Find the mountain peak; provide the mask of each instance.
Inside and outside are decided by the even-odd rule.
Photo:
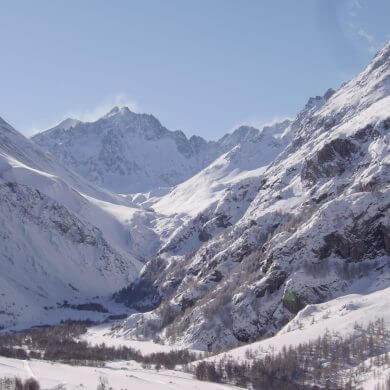
[[[286,128],[292,123],[291,119],[286,118],[285,120],[274,122],[268,125],[265,125],[261,131],[262,136],[263,135],[270,135],[275,136],[281,133],[283,133]]]
[[[114,106],[105,116],[104,114],[104,118],[110,117],[118,114],[122,114],[131,113],[131,110],[126,106],[118,107],[120,106]]]
[[[230,148],[237,145],[238,143],[245,142],[251,142],[259,136],[260,132],[259,130],[250,126],[242,125],[235,129],[234,131],[223,136],[218,142],[219,145],[225,148]]]
[[[256,128],[251,126],[245,125],[241,125],[241,126],[234,130],[231,134],[240,137],[245,137],[245,138],[249,137],[251,138],[258,135],[260,131]]]
[[[381,66],[387,62],[390,67],[390,42],[384,46],[381,50],[377,52],[373,60],[370,65],[371,69],[372,70],[373,70]]]
[[[61,122],[55,127],[60,128],[64,130],[68,130],[74,127],[80,123],[81,123],[81,121],[73,118],[67,118]]]
[[[0,119],[0,124],[1,126],[5,126],[9,127],[9,125],[1,116]]]

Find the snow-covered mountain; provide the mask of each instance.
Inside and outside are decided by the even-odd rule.
[[[112,190],[122,192],[149,190],[126,195],[128,199],[144,208],[157,213],[150,220],[151,229],[158,234],[145,246],[152,246],[154,250],[142,250],[143,257],[162,251],[186,252],[196,249],[211,237],[234,223],[244,214],[261,182],[261,171],[284,149],[291,137],[290,119],[259,129],[243,125],[215,142],[208,142],[199,137],[186,138],[182,132],[171,132],[165,128],[151,115],[133,113],[126,107],[116,108],[94,123],[84,123],[71,119],[66,120],[54,128],[33,137],[33,141],[60,158],[63,163],[84,177]],[[140,167],[135,170],[123,170],[123,165]],[[104,156],[110,156],[109,162]]]
[[[243,147],[234,148],[194,177],[178,186],[153,205],[159,212],[185,214],[188,225],[180,228],[174,233],[187,229],[176,241],[162,249],[144,268],[140,278],[116,297],[131,307],[153,311],[131,315],[117,332],[128,337],[158,334],[164,339],[204,349],[224,348],[253,340],[261,336],[274,334],[307,304],[319,303],[347,293],[362,293],[387,288],[390,283],[390,150],[390,43],[380,52],[362,73],[336,91],[330,90],[322,97],[311,98],[296,119],[285,128],[284,136],[277,137],[282,143],[263,160],[255,152],[252,166],[249,160],[246,173],[237,172],[231,182],[224,171]],[[220,198],[216,202],[214,196],[219,190],[219,182],[226,186],[231,208]],[[199,203],[212,206],[213,210],[205,216]],[[247,188],[234,183],[243,179]],[[222,203],[222,217],[216,211]],[[235,216],[233,209],[241,210]]]
[[[132,113],[127,107],[114,107],[111,111],[97,121],[84,123],[73,119],[68,119],[62,122],[58,126],[32,137],[33,141],[56,156],[66,165],[90,181],[117,193],[125,193],[144,192],[161,187],[169,187],[177,184],[190,177],[214,160],[218,152],[216,143],[206,141],[200,137],[194,136],[188,139],[182,131],[170,131],[161,125],[159,121],[152,115]]]
[[[142,216],[146,218],[148,213],[132,204],[126,199],[96,187],[62,166],[51,156],[0,119],[0,319],[0,326],[8,327],[56,321],[73,316],[70,309],[60,307],[65,300],[72,304],[92,302],[97,296],[104,300],[117,290],[119,285],[125,286],[136,277],[142,265],[132,250],[130,235],[137,230],[129,226],[129,222]],[[142,230],[147,237],[147,226]]]
[[[183,223],[191,223],[198,215],[179,211],[172,212],[159,206],[156,211],[141,201],[133,202],[134,196],[123,196],[114,194],[91,183],[57,161],[54,155],[24,137],[1,119],[0,126],[0,186],[1,256],[2,298],[0,302],[1,326],[26,326],[30,324],[55,321],[69,315],[69,307],[61,308],[61,302],[85,303],[99,296],[104,302],[113,293],[126,286],[137,276],[143,262],[176,240]],[[210,167],[210,172],[216,169],[220,172],[221,186],[218,195],[221,201],[226,191],[222,187],[230,188],[234,176],[251,166],[256,167],[256,163],[243,162],[243,149],[255,155],[256,146],[268,142],[271,149],[277,150],[282,141],[268,137],[255,129],[243,127],[224,138],[219,147],[220,151],[227,150],[233,145],[236,149],[226,155],[222,159],[228,165],[217,168],[218,162]],[[135,115],[140,122],[145,117],[154,125],[158,122],[151,117],[133,114],[126,109],[112,110],[102,121],[126,122]],[[140,130],[143,138],[159,140],[163,143],[172,141],[172,133],[167,130],[158,130],[149,126]],[[67,134],[82,122],[67,119],[54,132],[62,131]],[[199,212],[212,209],[210,201],[201,205]],[[203,241],[197,240],[193,247],[199,247]],[[161,194],[155,198],[165,204]],[[287,121],[281,128],[289,127]],[[217,181],[217,177],[207,179]],[[196,144],[200,146],[199,138]],[[167,196],[173,196],[171,191]]]

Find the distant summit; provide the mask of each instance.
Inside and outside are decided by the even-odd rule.
[[[56,128],[64,130],[68,130],[74,127],[80,123],[82,122],[78,120],[73,118],[68,118],[64,120],[63,120],[60,124],[56,126]]]
[[[207,141],[198,136],[187,137],[181,130],[171,131],[164,127],[153,115],[133,112],[127,107],[114,106],[109,112],[99,119],[93,122],[84,122],[74,119],[67,119],[55,127],[34,136],[33,141],[59,158],[61,162],[92,182],[111,191],[119,193],[134,193],[154,190],[160,187],[170,187],[181,183],[200,171],[221,155],[236,146],[244,142],[255,142],[261,135],[261,131],[252,127],[243,126],[232,133],[224,136],[218,141]],[[285,122],[283,126],[288,127],[289,122]]]

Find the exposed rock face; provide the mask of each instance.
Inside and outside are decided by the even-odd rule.
[[[324,96],[311,99],[289,128],[290,141],[257,177],[256,185],[250,188],[251,200],[237,220],[228,220],[233,225],[210,238],[192,252],[167,248],[160,253],[159,262],[164,266],[154,273],[147,264],[139,280],[147,278],[158,292],[161,302],[154,305],[155,309],[148,313],[131,316],[123,323],[121,332],[133,335],[158,331],[163,338],[206,349],[218,349],[249,341],[276,331],[306,304],[322,302],[364,284],[367,290],[383,287],[389,284],[390,168],[389,133],[390,81],[390,45],[387,45],[361,74],[335,92],[330,90]]]
[[[342,175],[345,171],[346,166],[353,156],[357,153],[359,149],[357,145],[348,139],[335,139],[324,145],[311,159],[305,160],[301,175],[302,180],[308,182],[309,185],[315,184],[320,177],[327,177],[329,178]]]

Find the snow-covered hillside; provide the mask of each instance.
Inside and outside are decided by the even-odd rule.
[[[236,183],[245,181],[245,179],[253,177],[259,178],[266,167],[286,146],[289,135],[288,131],[284,134],[289,124],[289,120],[270,127],[265,127],[260,131],[254,128],[243,126],[221,139],[220,144],[228,151],[215,160],[211,164],[188,180],[173,188],[171,192],[152,205],[155,210],[167,215],[178,214],[194,217],[221,199],[228,189]]]
[[[312,304],[308,305],[298,313],[294,319],[285,326],[274,336],[263,340],[245,345],[214,356],[206,359],[212,361],[219,361],[229,356],[237,360],[244,361],[248,359],[248,351],[252,351],[257,357],[263,357],[270,353],[277,353],[290,346],[295,347],[302,344],[314,341],[320,336],[324,335],[327,330],[331,332],[337,333],[341,336],[345,336],[352,333],[357,325],[364,327],[379,319],[383,319],[386,324],[390,324],[390,286],[380,290],[364,294],[347,294],[338,298],[319,304]]]
[[[304,305],[322,302],[355,291],[359,285],[366,282],[365,290],[385,288],[390,284],[389,256],[390,252],[389,132],[390,128],[390,45],[386,45],[363,72],[336,91],[330,90],[322,97],[311,98],[302,111],[287,129],[292,141],[266,166],[253,175],[259,182],[251,188],[249,197],[240,198],[239,193],[245,188],[235,187],[230,196],[248,203],[231,227],[224,218],[214,224],[224,227],[220,231],[199,229],[208,223],[209,219],[198,213],[196,198],[189,202],[180,202],[183,206],[176,205],[177,212],[189,214],[192,208],[197,216],[181,239],[164,249],[147,264],[138,280],[118,297],[134,308],[156,308],[152,312],[132,315],[123,324],[118,333],[132,337],[157,331],[162,338],[203,349],[224,348],[253,340],[260,336],[276,334]],[[212,202],[216,189],[205,187],[208,192],[190,182],[196,177],[180,185],[164,198],[155,204],[156,209],[174,213],[168,200],[184,199],[193,193],[198,194],[203,203]],[[207,172],[218,175],[228,160],[229,152],[199,174],[207,181]],[[180,246],[187,240],[191,242],[192,229],[197,229],[197,238],[204,245]]]
[[[205,360],[218,362],[232,359],[236,362],[250,362],[254,359],[260,359],[272,354],[277,354],[288,348],[315,342],[319,337],[323,337],[327,332],[340,340],[352,335],[360,336],[359,329],[365,329],[369,325],[383,320],[386,328],[390,322],[390,287],[366,294],[351,294],[320,304],[309,305],[299,312],[294,319],[273,337],[222,353]],[[369,359],[363,358],[361,364],[354,368],[340,372],[340,380],[347,384],[353,374],[358,387],[367,390],[375,390],[376,385],[384,383],[390,374],[390,368],[386,366],[378,367],[369,363]],[[358,373],[357,368],[364,362],[367,367],[364,373]],[[390,351],[390,345],[382,344],[383,348],[382,355]]]
[[[57,163],[54,158],[24,137],[5,122],[0,120],[0,295],[0,326],[5,327],[22,327],[32,324],[56,321],[70,317],[85,318],[88,314],[79,312],[72,314],[70,308],[62,306],[65,299],[70,304],[106,300],[121,286],[125,286],[136,277],[142,265],[136,257],[137,253],[130,237],[139,230],[133,222],[141,217],[147,219],[148,212],[136,207],[126,199],[96,187]],[[145,236],[149,228],[145,223],[142,230]],[[91,317],[100,316],[90,312]]]

